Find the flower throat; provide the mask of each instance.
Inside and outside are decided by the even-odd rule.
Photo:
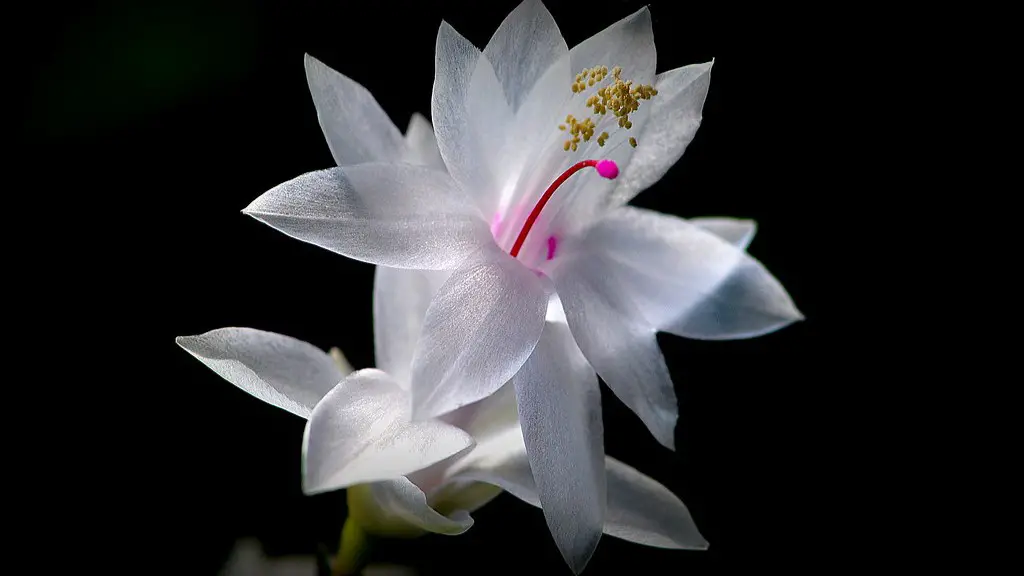
[[[568,132],[568,137],[563,144],[563,151],[577,151],[580,141],[589,142],[611,111],[620,129],[629,130],[633,127],[628,115],[638,110],[641,100],[649,100],[659,92],[652,86],[621,80],[621,68],[617,66],[610,70],[611,80],[602,86],[609,73],[608,66],[596,66],[592,68],[585,68],[576,76],[571,88],[574,95],[583,93],[596,86],[596,91],[587,98],[585,105],[598,119],[596,123],[591,116],[578,121],[571,113],[566,118],[565,123],[558,126],[559,131]],[[602,178],[615,179],[619,173],[618,165],[612,160],[590,160],[581,161],[573,165],[556,178],[536,203],[523,225],[510,251],[512,257],[517,257],[529,233],[554,191],[571,176],[585,167],[595,167]],[[595,138],[599,146],[603,148],[610,134],[603,131]],[[554,236],[548,239],[548,260],[554,256]],[[630,145],[635,148],[638,143],[634,136],[628,138]]]

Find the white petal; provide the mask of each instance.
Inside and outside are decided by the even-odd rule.
[[[717,236],[741,250],[746,250],[756,233],[756,221],[749,220],[721,217],[689,218],[689,222]]]
[[[421,336],[414,356],[412,385],[415,417],[419,419],[435,417],[481,399],[493,393],[512,377],[526,361],[541,335],[549,291],[548,286],[530,270],[490,242],[449,278],[429,307]]]
[[[243,212],[291,236],[357,260],[399,268],[444,269],[454,267],[483,242],[491,242],[487,225],[449,177],[442,172],[404,164],[362,164],[362,165],[311,172],[275,187],[255,200]]]
[[[557,61],[569,52],[553,17],[539,0],[525,0],[505,18],[484,49],[483,54],[491,64],[497,78],[502,86],[506,101],[513,112],[517,111],[542,75]]]
[[[575,344],[567,326],[560,323],[547,323],[543,334],[530,358],[514,378],[522,429],[541,504],[550,530],[565,560],[576,573],[581,572],[594,552],[602,534],[606,500],[602,414],[597,377],[592,368]]]
[[[424,166],[445,171],[445,166],[437,146],[436,138],[428,120],[422,114],[414,113],[411,118],[405,135],[406,151],[405,161],[411,164]]]
[[[695,135],[702,119],[702,111],[709,87],[712,62],[681,67],[658,75],[656,82],[658,94],[650,100],[650,115],[643,129],[637,137],[638,145],[629,164],[618,179],[616,189],[610,200],[609,206],[624,204],[660,179],[682,156],[686,148]]]
[[[317,112],[318,119],[336,163],[340,166],[369,162],[396,162],[402,160],[405,147],[402,135],[368,90],[358,83],[335,71],[308,54],[304,57],[308,84]]]
[[[247,328],[222,328],[199,335],[176,338],[176,343],[225,379],[257,398],[307,419],[318,401],[346,376],[329,355],[313,345],[284,335]]]
[[[510,430],[518,430],[520,426],[514,382],[508,382],[497,391],[483,399],[443,415],[439,418],[445,422],[458,427],[471,434],[478,443],[488,438],[502,434]]]
[[[413,527],[424,531],[449,535],[455,535],[463,533],[473,525],[473,520],[466,511],[460,510],[448,516],[443,515],[428,505],[426,497],[422,490],[406,478],[397,478],[392,480],[373,482],[351,490],[359,490],[360,495],[368,499],[369,514],[361,514],[359,518],[360,523],[368,532],[383,535],[403,532],[402,527]]]
[[[573,71],[605,65],[611,68],[618,66],[622,67],[624,79],[647,84],[654,78],[656,67],[656,52],[650,12],[646,6],[615,23],[576,46],[570,50]]]
[[[654,547],[684,549],[706,549],[709,545],[700,534],[688,510],[681,500],[664,486],[629,466],[612,458],[606,458],[608,491],[608,507],[605,530],[607,534],[630,541]]]
[[[578,345],[590,363],[618,397],[641,418],[658,441],[670,448],[674,448],[674,429],[679,412],[671,378],[656,340],[656,330],[645,318],[628,286],[614,275],[615,262],[603,254],[578,248],[565,256],[552,271],[552,277],[563,306],[567,322]]]
[[[303,450],[303,488],[308,495],[367,482],[394,479],[426,467],[472,446],[472,438],[460,429],[437,421],[411,422],[409,396],[388,374],[375,369],[366,369],[355,372],[331,390],[313,410],[305,431]]]
[[[393,377],[398,384],[407,390],[411,381],[411,366],[414,350],[422,329],[423,322],[431,300],[450,275],[447,271],[407,270],[378,266],[375,273],[373,305],[376,366]]]
[[[623,207],[589,230],[585,241],[614,262],[615,274],[622,278],[649,321],[659,328],[681,336],[703,339],[727,339],[753,337],[774,331],[802,318],[785,289],[757,260],[713,234],[680,218],[630,207]]]
[[[706,549],[708,545],[697,529],[686,506],[664,486],[625,464],[610,457],[604,457],[607,482],[607,505],[604,523],[604,534],[652,547],[682,549]],[[520,437],[519,446],[511,434],[501,443],[492,442],[484,458],[476,457],[477,448],[467,457],[473,459],[461,469],[452,477],[462,482],[476,481],[490,483],[507,491],[523,501],[537,507],[541,506],[529,461]]]
[[[442,21],[436,42],[435,73],[431,102],[431,115],[439,149],[449,173],[466,190],[472,193],[474,200],[488,219],[494,214],[506,179],[507,168],[503,151],[513,123],[513,115],[505,100],[502,87],[490,63],[478,49],[446,23]]]

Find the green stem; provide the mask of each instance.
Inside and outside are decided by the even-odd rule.
[[[353,576],[358,575],[369,559],[369,539],[367,534],[355,520],[350,516],[345,522],[341,533],[340,546],[332,571],[334,576]]]

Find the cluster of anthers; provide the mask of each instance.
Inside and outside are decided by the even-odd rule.
[[[639,84],[634,86],[632,81],[625,81],[620,78],[622,69],[617,66],[610,70],[612,81],[606,85],[598,87],[596,93],[589,96],[586,101],[586,106],[596,115],[603,117],[612,112],[617,119],[618,127],[628,130],[633,127],[628,115],[638,110],[641,100],[649,100],[659,92],[651,85]],[[598,124],[590,117],[579,120],[570,114],[566,117],[565,124],[559,124],[559,131],[568,131],[570,137],[565,142],[562,149],[576,151],[581,140],[587,142],[594,137]],[[572,87],[573,94],[580,94],[604,81],[609,74],[608,66],[597,66],[592,68],[584,68],[575,78]],[[597,137],[598,145],[603,147],[609,136],[608,131],[602,131]],[[629,137],[630,146],[637,147],[637,142],[634,137]]]

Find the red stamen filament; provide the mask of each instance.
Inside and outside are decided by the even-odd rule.
[[[585,167],[595,167],[602,177],[613,179],[618,175],[618,166],[611,160],[584,160],[573,165],[560,175],[554,181],[546,190],[536,204],[526,220],[510,252],[512,258],[516,258],[525,241],[527,236],[545,205],[558,187],[574,174]]]

